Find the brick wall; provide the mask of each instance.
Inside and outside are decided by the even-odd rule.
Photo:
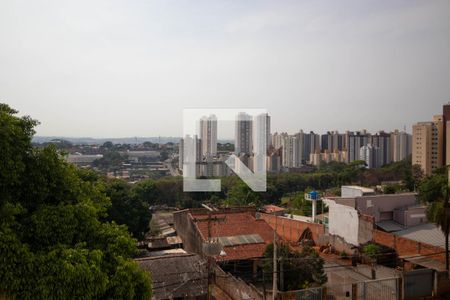
[[[405,256],[421,254],[422,255],[427,255],[435,253],[440,253],[440,254],[435,255],[429,257],[435,259],[442,261],[445,261],[445,254],[440,252],[445,251],[442,248],[427,244],[400,237],[393,234],[377,230],[373,230],[373,241],[391,248],[395,249],[399,256]]]
[[[316,244],[317,244],[319,236],[325,233],[325,227],[321,224],[305,222],[297,220],[261,213],[260,218],[264,220],[274,229],[276,229],[277,234],[285,240],[292,242],[298,242],[300,237],[304,230],[308,228],[311,230],[313,239]]]
[[[377,230],[373,230],[373,241],[382,245],[395,249],[395,236],[392,234],[385,232]]]

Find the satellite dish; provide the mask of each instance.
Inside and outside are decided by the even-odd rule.
[[[203,253],[208,256],[215,256],[220,255],[220,254],[223,250],[223,245],[218,242],[205,242],[202,247],[203,249]]]

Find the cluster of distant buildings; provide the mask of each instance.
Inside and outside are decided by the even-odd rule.
[[[307,133],[302,130],[295,134],[281,133],[276,132],[272,134],[270,124],[271,118],[267,113],[254,116],[242,112],[236,116],[235,125],[235,148],[233,153],[217,151],[217,119],[215,115],[205,116],[199,120],[199,134],[185,137],[180,141],[179,154],[179,169],[183,170],[185,159],[184,147],[186,142],[195,143],[197,176],[226,176],[230,174],[230,169],[226,167],[225,162],[231,154],[235,154],[250,169],[254,171],[264,166],[267,171],[275,173],[300,170],[309,165],[318,166],[324,162],[328,163],[332,161],[347,163],[360,160],[364,160],[368,168],[376,168],[393,162],[402,161],[412,153],[412,136],[406,132],[397,130],[390,132],[381,131],[375,134],[370,133],[365,130],[353,132],[349,130],[342,134],[335,130],[321,135],[311,132]],[[264,160],[260,158],[265,155]]]
[[[434,170],[446,165],[450,165],[450,114],[450,104],[444,104],[442,115],[434,115],[432,121],[424,122],[419,122],[413,125],[413,139],[412,160],[412,164],[420,165],[421,169],[426,175],[430,175]]]
[[[307,133],[301,131],[293,135],[286,133],[274,133],[272,136],[272,144],[275,149],[281,149],[281,167],[294,168],[307,164],[317,166],[324,162],[329,162],[333,161],[347,163],[359,160],[365,161],[368,168],[376,168],[394,162],[401,161],[411,154],[411,135],[403,131],[396,130],[389,133],[382,131],[375,134],[370,134],[365,130],[353,132],[349,130],[342,134],[337,131],[333,131],[320,135],[313,132]]]
[[[76,145],[71,148],[65,156],[66,161],[82,168],[92,168],[100,171],[110,178],[119,178],[131,182],[135,182],[146,179],[151,178],[178,174],[171,168],[170,164],[165,162],[161,157],[161,153],[164,151],[171,155],[174,151],[174,146],[171,142],[170,144],[159,145],[159,149],[153,150],[146,149],[142,144],[132,146],[128,149],[117,150],[117,154],[121,157],[121,161],[119,165],[113,165],[113,162],[105,163],[101,166],[95,164],[104,157],[105,149],[98,145]]]

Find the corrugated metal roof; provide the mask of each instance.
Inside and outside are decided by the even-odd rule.
[[[440,271],[445,271],[445,264],[439,261],[438,261],[426,256],[416,255],[418,256],[410,257],[400,257],[412,263],[426,268],[435,270]]]
[[[439,247],[444,247],[445,243],[445,239],[444,235],[439,227],[434,224],[430,223],[423,224],[412,227],[399,231],[393,232],[393,234],[399,236],[416,241]]]
[[[177,232],[172,228],[171,227],[166,229],[161,230],[161,235],[163,236],[167,236],[165,237],[172,235],[173,235]]]
[[[387,232],[391,232],[400,231],[404,229],[404,227],[400,224],[392,220],[384,220],[386,221],[377,222],[376,225],[382,229]]]
[[[171,245],[182,244],[182,240],[181,237],[177,236],[173,236],[171,237],[167,237],[166,239],[169,245]]]
[[[176,254],[186,254],[188,253],[184,250],[180,248],[176,248],[178,249],[170,249],[166,250],[156,251],[149,252],[149,256],[153,257],[157,257],[162,256]]]
[[[142,270],[150,272],[152,277],[153,299],[166,299],[183,298],[196,299],[196,297],[203,297],[207,295],[208,287],[207,276],[206,261],[197,255],[189,254],[174,254],[166,256],[149,257],[136,260]]]
[[[251,234],[249,235],[239,235],[233,236],[219,237],[217,238],[219,242],[220,243],[224,246],[231,246],[249,244],[264,243],[264,241],[259,234]]]

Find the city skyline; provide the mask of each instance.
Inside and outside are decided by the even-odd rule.
[[[133,0],[48,0],[20,1],[0,1],[0,300],[27,299],[55,299],[238,300],[337,299],[370,300],[450,299],[450,0],[317,0]]]
[[[206,116],[204,111],[186,111],[184,123],[188,128],[179,143],[179,160],[178,165],[181,172],[185,172],[191,176],[227,176],[226,160],[233,153],[252,171],[277,173],[281,171],[295,170],[307,166],[319,166],[324,162],[351,163],[355,161],[365,161],[367,168],[376,168],[406,159],[411,154],[413,141],[412,135],[403,131],[396,130],[389,132],[382,131],[372,134],[366,130],[341,133],[337,131],[328,131],[324,134],[319,134],[312,132],[306,133],[302,130],[294,134],[271,132],[271,116],[266,112],[244,112],[237,110],[219,112],[219,118],[214,114]],[[234,149],[230,149],[218,151],[217,143],[218,129],[218,120],[223,119],[230,121],[234,117],[235,128]],[[447,111],[448,106],[444,106],[444,112]],[[194,120],[197,126],[192,126]],[[195,165],[190,161],[196,160]],[[186,166],[185,161],[189,162]]]
[[[347,1],[340,3],[329,1],[314,3],[299,1],[208,1],[195,5],[182,1],[170,5],[163,1],[140,2],[100,1],[94,3],[80,1],[36,2],[3,2],[0,7],[0,100],[42,122],[37,128],[37,135],[111,137],[138,136],[182,136],[181,112],[185,108],[221,108],[260,107],[267,109],[273,118],[272,131],[294,132],[301,128],[322,132],[327,130],[366,129],[372,132],[406,127],[409,133],[414,122],[428,119],[434,109],[450,100],[450,52],[450,1]]]

